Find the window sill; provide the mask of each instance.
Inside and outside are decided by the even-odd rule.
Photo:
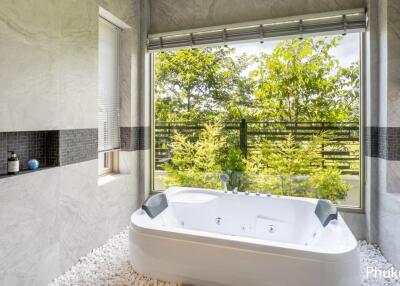
[[[118,180],[125,178],[128,176],[129,176],[129,174],[125,174],[111,173],[112,174],[107,174],[99,176],[98,181],[98,187],[106,185],[115,181]]]

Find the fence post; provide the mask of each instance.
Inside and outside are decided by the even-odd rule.
[[[240,126],[240,148],[243,154],[247,157],[247,124],[246,119],[241,119]]]

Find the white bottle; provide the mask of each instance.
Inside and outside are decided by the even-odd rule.
[[[19,165],[19,160],[16,154],[12,151],[11,150],[11,155],[8,159],[7,171],[9,175],[13,175],[18,174],[20,166]]]

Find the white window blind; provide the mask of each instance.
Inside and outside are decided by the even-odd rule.
[[[120,118],[119,120],[120,101],[118,85],[119,42],[119,28],[100,18],[99,23],[99,63],[98,67],[99,79],[98,84],[99,88],[98,99],[98,141],[99,151],[106,151],[120,148]]]
[[[262,42],[269,39],[281,39],[293,37],[297,37],[301,38],[306,36],[334,34],[344,34],[352,32],[361,32],[365,31],[367,23],[365,9],[352,9],[354,10],[337,11],[326,13],[314,14],[261,21],[240,23],[232,25],[209,27],[205,28],[148,35],[147,44],[148,51],[156,51],[180,48],[202,46],[208,46],[226,44],[232,42],[243,42],[256,40]]]

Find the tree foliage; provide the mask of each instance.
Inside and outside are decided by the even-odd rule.
[[[309,143],[299,144],[289,134],[283,144],[265,144],[259,148],[260,152],[253,153],[247,160],[238,149],[234,148],[225,149],[226,143],[226,138],[222,133],[222,125],[216,125],[207,125],[202,131],[198,140],[192,142],[189,137],[179,133],[175,133],[172,147],[172,161],[163,165],[168,175],[165,179],[166,186],[185,186],[218,189],[222,187],[218,176],[223,172],[229,175],[230,179],[228,186],[230,190],[237,187],[239,191],[267,192],[271,191],[275,194],[329,199],[336,203],[345,198],[350,188],[349,184],[342,180],[339,170],[334,167],[323,168],[320,163],[319,156],[321,146],[324,142],[324,136],[315,136]]]
[[[164,169],[168,174],[165,180],[166,185],[173,185],[197,187],[212,188],[219,184],[219,175],[223,170],[220,163],[223,149],[226,142],[224,137],[221,133],[222,127],[218,125],[211,126],[207,124],[205,128],[201,133],[199,139],[193,142],[186,136],[176,132],[171,148],[173,154],[171,163],[164,164]]]
[[[257,56],[238,55],[233,47],[200,48],[161,52],[156,54],[155,69],[156,122],[167,121],[183,122],[188,121],[205,123],[238,121],[245,118],[249,121],[294,122],[323,122],[336,123],[352,121],[359,122],[360,91],[359,68],[358,61],[347,67],[340,66],[340,62],[332,53],[342,39],[342,35],[335,37],[321,37],[280,41],[270,53],[261,53]],[[323,145],[331,151],[337,148],[348,151],[349,147],[344,145],[332,146],[328,141],[329,134],[318,134],[309,142],[299,142],[295,140],[295,134],[289,134],[282,142],[260,142],[254,152],[245,157],[232,138],[223,134],[222,124],[215,125],[207,125],[197,140],[183,134],[175,133],[170,147],[172,155],[170,162],[164,164],[163,168],[168,174],[165,180],[166,186],[175,185],[214,188],[221,188],[218,176],[222,171],[230,175],[229,189],[238,187],[240,191],[246,190],[261,191],[271,191],[277,194],[326,198],[336,202],[344,199],[350,187],[341,177],[339,169],[335,166],[321,166],[321,146]],[[358,154],[359,149],[351,151]]]
[[[234,48],[219,47],[215,48],[187,49],[157,53],[156,58],[156,79],[155,83],[156,103],[156,121],[194,121],[203,120],[210,121],[217,119],[229,121],[245,118],[249,120],[275,121],[327,121],[331,122],[358,121],[359,113],[359,65],[355,63],[348,67],[341,67],[339,61],[331,53],[343,36],[284,40],[279,42],[271,53],[262,53],[257,56],[237,55]]]
[[[330,53],[341,37],[333,38],[309,38],[301,40],[297,39],[286,40],[278,43],[271,54],[262,54],[257,60],[258,68],[250,74],[256,80],[256,87],[254,91],[256,108],[255,112],[259,119],[280,122],[287,121],[291,122],[306,121],[324,121],[333,122],[355,120],[359,113],[352,107],[358,104],[359,96],[357,92],[358,88],[353,87],[358,83],[353,80],[358,79],[358,69],[355,64],[348,68],[340,67],[338,59],[334,57]]]
[[[234,48],[205,48],[203,49],[187,49],[176,51],[161,52],[156,55],[156,79],[155,91],[157,99],[156,102],[156,119],[160,121],[183,121],[214,120],[222,114],[229,114],[238,113],[237,111],[230,112],[230,110],[240,108],[240,104],[248,104],[248,98],[250,98],[251,82],[241,74],[248,67],[251,62],[250,57],[244,55],[239,57],[233,57]],[[235,115],[239,118],[246,115],[240,113]]]

